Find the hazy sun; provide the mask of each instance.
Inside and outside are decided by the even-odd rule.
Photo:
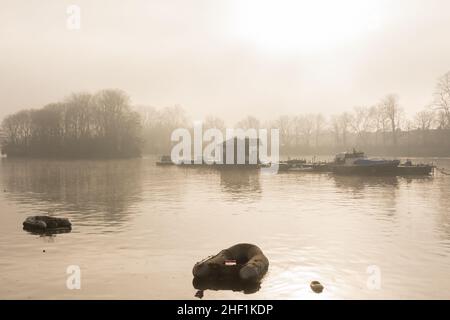
[[[234,3],[233,14],[233,33],[244,41],[252,43],[265,49],[276,51],[296,50],[307,51],[316,51],[349,41],[376,29],[380,28],[380,1],[371,0],[247,0],[238,0]]]

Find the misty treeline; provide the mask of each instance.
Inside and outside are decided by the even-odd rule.
[[[203,120],[203,130],[210,128],[221,129],[225,137],[225,128],[231,127],[244,129],[275,128],[279,129],[280,139],[280,152],[285,155],[328,155],[335,152],[349,150],[353,148],[360,149],[370,154],[408,156],[450,156],[450,71],[438,80],[434,96],[431,103],[416,114],[408,117],[404,111],[398,96],[390,93],[371,106],[358,106],[349,111],[328,116],[318,113],[297,114],[283,115],[268,121],[262,121],[254,116],[247,116],[233,125],[227,125],[223,119],[210,115]],[[192,127],[192,123],[183,108],[176,106],[159,110],[151,107],[141,107],[140,112],[143,116],[143,123],[145,142],[145,151],[151,153],[169,153],[171,144],[170,139],[170,133],[175,129],[181,127]]]
[[[4,118],[2,125],[2,153],[14,156],[110,157],[134,157],[142,153],[157,154],[169,154],[173,144],[170,140],[171,134],[177,128],[192,128],[193,124],[186,111],[180,106],[161,108],[138,106],[132,107],[128,95],[119,90],[103,90],[94,94],[84,93],[73,94],[63,101],[47,105],[37,110],[24,110]],[[371,154],[415,156],[450,156],[450,71],[438,80],[432,103],[413,116],[407,117],[397,95],[390,93],[372,106],[358,106],[349,111],[328,116],[317,113],[283,115],[268,121],[262,121],[254,116],[247,116],[233,125],[226,124],[224,120],[215,116],[207,116],[203,121],[203,130],[210,128],[221,129],[225,134],[225,129],[231,127],[244,129],[277,128],[280,134],[280,152],[285,155],[318,155],[356,148]]]
[[[132,157],[139,156],[141,151],[141,118],[139,114],[131,109],[129,97],[123,91],[117,90],[103,90],[94,94],[84,93],[73,94],[63,101],[49,104],[40,109],[23,110],[5,118],[2,123],[2,153],[11,156],[73,157]]]

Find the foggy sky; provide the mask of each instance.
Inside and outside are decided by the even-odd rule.
[[[250,114],[263,119],[275,118],[281,114],[315,112],[334,113],[376,103],[387,93],[397,93],[406,112],[412,114],[431,102],[436,78],[450,70],[450,0],[416,0],[368,1],[377,7],[375,25],[364,17],[368,13],[352,9],[353,2],[344,0],[341,9],[329,8],[326,0],[319,1],[320,7],[299,6],[291,2],[262,0],[262,10],[257,1],[217,0],[94,0],[53,1],[49,0],[0,0],[0,117],[23,108],[36,108],[61,99],[75,91],[94,91],[104,88],[120,88],[129,93],[134,104],[162,107],[178,104],[183,106],[194,119],[213,114],[232,122]],[[81,7],[81,30],[69,30],[66,25],[68,16],[66,10],[71,3]],[[356,14],[363,18],[353,24],[352,18]],[[310,19],[307,25],[300,20]]]

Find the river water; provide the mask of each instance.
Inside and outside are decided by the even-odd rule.
[[[439,173],[427,178],[359,177],[346,177],[314,173],[287,173],[268,175],[256,172],[155,166],[155,157],[131,160],[77,161],[0,159],[0,298],[47,299],[61,298],[78,299],[196,299],[191,270],[195,262],[237,243],[246,242],[259,245],[270,260],[270,268],[260,287],[250,291],[206,290],[203,299],[229,298],[234,299],[377,299],[450,298],[450,177]],[[22,222],[28,215],[47,214],[71,218],[73,232],[51,236],[34,235],[22,230]],[[69,290],[66,284],[68,266],[79,266],[81,273],[81,289]],[[313,293],[309,286],[312,280],[319,280],[326,287],[321,294]],[[421,159],[449,169],[450,159]]]

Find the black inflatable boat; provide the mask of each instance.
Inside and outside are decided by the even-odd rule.
[[[30,232],[37,233],[59,233],[70,232],[72,227],[71,222],[66,218],[61,218],[45,216],[31,216],[26,219],[23,223],[23,229]]]
[[[194,278],[205,279],[238,279],[247,282],[258,282],[261,280],[268,270],[269,262],[267,258],[263,253],[260,248],[255,245],[249,244],[238,244],[223,250],[216,255],[205,259],[195,264],[193,271]]]

